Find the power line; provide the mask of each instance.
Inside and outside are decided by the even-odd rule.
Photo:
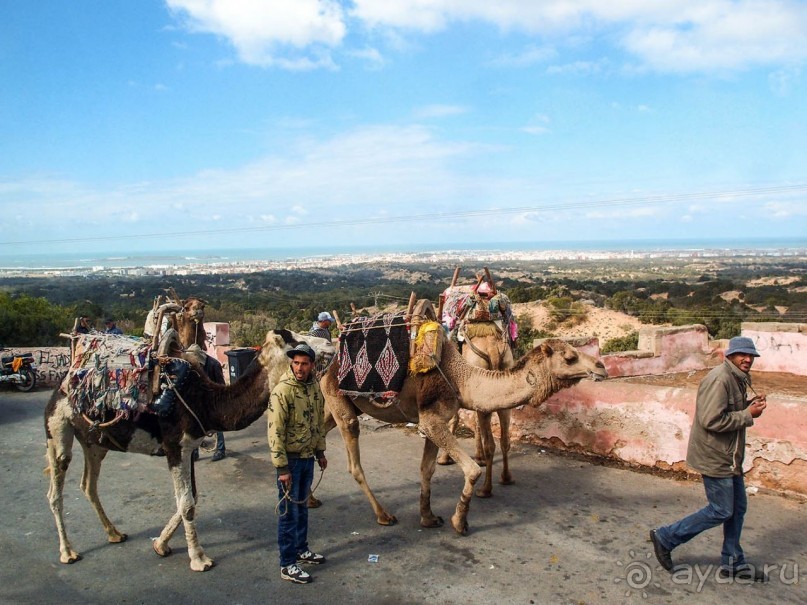
[[[689,201],[725,198],[733,199],[775,194],[807,193],[807,184],[790,185],[740,189],[724,191],[660,195],[637,198],[618,198],[589,201],[548,203],[543,205],[444,212],[337,220],[285,225],[270,225],[254,227],[240,227],[159,233],[99,235],[82,237],[38,240],[21,240],[0,242],[0,246],[6,245],[57,244],[174,237],[205,236],[215,236],[224,234],[286,231],[299,229],[334,228],[353,226],[410,222],[426,222],[526,213],[536,213],[575,209],[592,209],[608,207],[622,207],[640,205],[655,205]]]

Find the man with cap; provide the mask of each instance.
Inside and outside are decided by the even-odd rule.
[[[123,331],[117,326],[115,320],[112,318],[107,318],[105,321],[105,333],[115,335],[122,335]]]
[[[755,358],[759,356],[752,340],[744,336],[730,339],[724,362],[710,371],[700,384],[697,394],[695,416],[690,434],[687,455],[687,464],[702,475],[708,506],[672,524],[649,531],[656,556],[662,567],[668,571],[673,571],[672,550],[710,528],[723,525],[720,577],[724,579],[739,578],[749,581],[765,581],[764,571],[746,562],[740,540],[747,503],[743,474],[746,428],[752,425],[766,407],[766,395],[762,393],[748,400],[747,391],[751,386],[750,370]]]
[[[317,320],[313,324],[309,331],[309,335],[321,338],[325,338],[330,343],[332,339],[330,329],[331,324],[335,321],[331,314],[325,311],[319,313]]]
[[[299,564],[317,565],[325,562],[325,557],[310,550],[308,544],[308,509],[306,504],[313,479],[315,458],[323,472],[327,466],[324,415],[324,398],[314,374],[315,352],[306,344],[302,342],[286,353],[291,360],[289,368],[271,393],[268,409],[268,437],[271,460],[276,469],[279,498],[278,543],[280,554],[280,574],[282,579],[304,584],[311,581],[311,577]]]

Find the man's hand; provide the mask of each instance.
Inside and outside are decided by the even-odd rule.
[[[286,473],[278,476],[278,481],[282,483],[287,490],[291,488],[292,478],[291,473]]]
[[[765,392],[761,395],[758,395],[752,399],[748,407],[749,413],[751,414],[752,418],[756,418],[760,416],[767,405],[766,396]]]
[[[320,469],[324,471],[327,467],[328,462],[326,457],[324,456],[323,456],[317,460],[319,465]]]

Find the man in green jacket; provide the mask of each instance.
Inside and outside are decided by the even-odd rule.
[[[751,338],[735,337],[730,340],[723,364],[714,368],[700,383],[697,396],[695,417],[690,435],[687,456],[688,465],[702,474],[708,505],[700,510],[675,523],[649,531],[658,562],[668,571],[674,569],[670,551],[710,528],[722,524],[724,538],[722,547],[720,577],[726,579],[734,577],[758,581],[765,581],[763,571],[746,562],[740,540],[747,503],[742,467],[744,456],[746,430],[762,413],[766,406],[766,394],[759,394],[748,400],[747,391],[751,386],[750,370],[754,360],[759,355]]]
[[[308,543],[308,509],[306,504],[313,478],[315,457],[322,471],[327,467],[324,419],[324,399],[313,371],[316,353],[306,344],[300,344],[286,353],[291,359],[290,368],[272,391],[268,408],[268,438],[272,463],[277,470],[277,481],[279,497],[278,543],[280,554],[281,578],[297,583],[309,583],[312,577],[300,568],[299,564],[324,564],[326,558],[309,550]]]

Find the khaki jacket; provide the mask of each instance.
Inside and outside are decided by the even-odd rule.
[[[687,464],[705,476],[720,478],[743,474],[742,467],[745,450],[746,427],[753,425],[753,419],[748,411],[747,386],[751,384],[750,376],[739,369],[727,358],[723,363],[710,371],[700,384],[697,396],[695,417],[690,434],[687,456]]]
[[[322,457],[326,447],[324,419],[324,399],[317,381],[313,374],[310,380],[304,383],[297,380],[290,367],[271,393],[268,409],[268,439],[272,464],[277,468],[279,475],[288,472],[288,457],[306,458]]]

